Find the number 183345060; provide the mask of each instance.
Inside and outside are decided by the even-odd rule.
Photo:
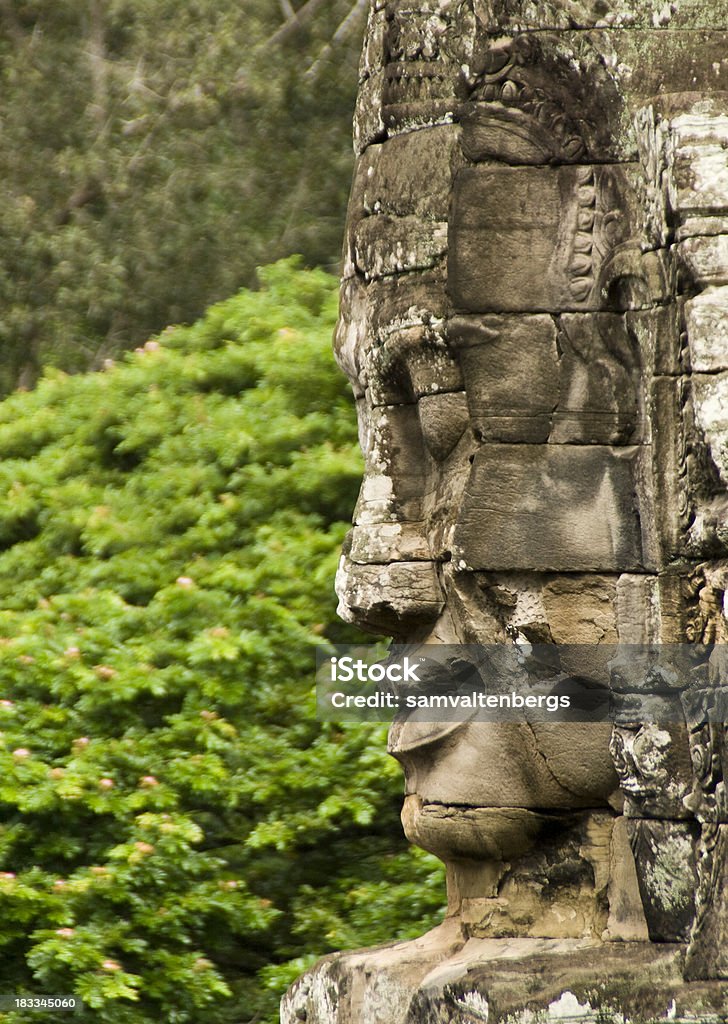
[[[73,995],[32,995],[28,994],[10,995],[0,995],[0,1011],[41,1011],[45,1012],[54,1011],[74,1011],[82,1008],[82,1001]]]

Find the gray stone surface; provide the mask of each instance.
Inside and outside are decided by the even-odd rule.
[[[508,30],[538,30],[617,26],[626,28],[641,27],[671,30],[702,28],[723,28],[728,20],[728,6],[721,0],[709,3],[704,0],[683,0],[679,3],[665,3],[660,0],[640,0],[629,2],[622,0],[609,4],[596,0],[568,0],[564,2],[524,0],[485,0],[477,7],[481,25],[489,32]]]
[[[452,213],[450,223],[448,289],[455,308],[474,312],[555,311],[594,307],[595,278],[598,271],[591,235],[596,217],[597,192],[594,169],[577,167],[474,167],[459,172],[454,181]]]
[[[630,819],[627,824],[633,850],[638,867],[637,876],[650,938],[654,942],[672,942],[687,941],[694,921],[697,878],[695,843],[697,831],[695,824],[665,820],[642,820]],[[715,976],[707,972],[705,976]]]
[[[690,980],[713,978],[728,979],[728,824],[704,826],[699,846],[697,912],[687,956],[686,977]]]
[[[330,958],[299,980],[282,1002],[282,1024],[412,1024],[583,1024],[622,1024],[631,1019],[650,1024],[668,1020],[683,1024],[718,1024],[725,1020],[725,984],[698,981],[686,984],[681,975],[682,946],[637,942],[596,945],[588,940],[524,939],[462,939],[451,923],[415,942]]]
[[[635,508],[636,500],[632,466],[636,451],[593,446],[541,445],[484,445],[476,456],[454,537],[453,560],[461,569],[534,569],[538,571],[631,571],[641,567],[639,531]],[[489,529],[482,529],[486,519]]]
[[[470,386],[466,392],[471,425],[479,440],[490,441],[539,443],[548,440],[554,411],[559,400],[559,356],[557,346],[557,329],[552,319],[545,315],[512,317],[454,318],[448,324],[448,339],[451,346],[459,351],[463,374]]]

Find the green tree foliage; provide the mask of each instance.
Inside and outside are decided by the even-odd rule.
[[[350,126],[364,9],[360,0],[139,0],[1,0],[0,5],[0,81],[2,85],[0,175],[0,391],[33,384],[42,365],[54,365],[69,370],[101,367],[104,359],[139,343],[169,323],[195,320],[208,305],[254,282],[254,267],[300,251],[309,265],[336,266],[351,165]]]
[[[0,991],[75,993],[89,1006],[76,1020],[107,1022],[275,1021],[279,992],[316,953],[416,934],[432,921],[441,899],[441,874],[434,859],[404,846],[398,819],[401,784],[398,768],[384,757],[381,726],[316,723],[313,694],[315,648],[355,637],[335,616],[332,577],[361,470],[347,390],[328,353],[336,302],[334,280],[322,272],[301,272],[288,260],[260,272],[264,287],[216,305],[195,326],[174,328],[100,373],[70,376],[52,369],[33,392],[14,394],[0,405]]]

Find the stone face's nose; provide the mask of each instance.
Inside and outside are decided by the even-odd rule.
[[[347,539],[336,580],[340,616],[368,630],[400,637],[426,626],[437,618],[444,605],[435,565],[431,556],[422,514],[425,484],[422,468],[422,439],[415,405],[399,405],[361,409],[366,421],[361,432],[366,463],[365,475],[354,515],[354,526]]]
[[[430,541],[427,520],[437,482],[431,452],[450,451],[465,427],[464,398],[452,392],[460,386],[459,366],[449,357],[442,334],[429,313],[414,310],[416,297],[405,288],[397,296],[399,314],[390,309],[385,323],[367,324],[367,318],[381,296],[376,285],[363,286],[345,282],[335,343],[338,361],[351,380],[357,402],[360,444],[365,458],[364,477],[336,581],[340,617],[365,629],[401,638],[422,633],[439,615],[444,604]],[[441,401],[448,402],[448,429],[443,429]],[[357,315],[366,323],[363,329]],[[452,407],[458,400],[463,407]]]

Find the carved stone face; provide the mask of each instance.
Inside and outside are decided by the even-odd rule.
[[[613,210],[619,181],[603,168],[514,166],[465,159],[488,126],[480,119],[468,129],[439,125],[368,147],[357,168],[349,220],[351,271],[344,283],[336,353],[356,392],[366,471],[337,585],[342,617],[405,642],[512,643],[513,639],[587,645],[616,641],[615,605],[617,573],[640,568],[642,543],[632,496],[639,414],[635,376],[638,370],[623,315],[597,309],[603,267],[623,231]],[[538,831],[537,812],[604,806],[617,783],[609,751],[609,726],[484,724],[429,725],[403,720],[390,732],[390,751],[405,767],[407,801],[403,818],[409,838],[444,857],[504,858],[527,846]],[[473,824],[469,807],[493,810]],[[589,672],[605,668],[598,655]],[[584,665],[565,665],[563,669],[584,672]]]
[[[337,356],[356,393],[367,470],[337,582],[342,617],[402,641],[457,643],[537,642],[558,644],[562,671],[610,682],[617,707],[628,709],[649,689],[647,680],[608,677],[605,649],[611,644],[678,644],[726,640],[728,466],[725,406],[728,397],[725,118],[728,71],[724,17],[714,5],[592,4],[377,0],[370,9],[355,127],[358,161],[348,217]],[[609,754],[609,727],[395,723],[389,749],[404,765],[407,795],[403,817],[408,837],[445,859],[463,902],[487,890],[501,902],[511,890],[552,892],[544,859],[561,867],[567,845],[580,852],[590,846],[580,825],[554,842],[554,821],[587,821],[593,810],[611,835],[602,848],[630,840],[649,934],[658,941],[690,941],[689,972],[726,977],[725,902],[715,898],[728,847],[723,735],[709,718],[713,689],[692,689],[685,674],[674,683],[688,718],[663,729],[620,717]],[[603,812],[616,787],[615,763],[625,801],[623,818]],[[520,880],[492,874],[493,864],[513,858],[524,867]],[[546,910],[528,934],[562,935]],[[679,915],[662,878],[682,879]],[[498,930],[478,934],[515,934],[522,907]],[[588,661],[567,645],[587,645]]]

